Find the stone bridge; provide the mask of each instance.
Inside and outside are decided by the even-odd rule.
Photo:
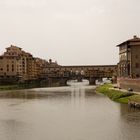
[[[45,72],[47,78],[51,81],[56,81],[60,83],[60,85],[66,85],[67,81],[70,80],[77,79],[78,81],[82,81],[82,79],[86,79],[89,80],[89,84],[91,85],[95,85],[95,81],[98,80],[102,81],[102,78],[111,78],[117,74],[117,65],[89,65],[85,66],[80,65],[82,66],[64,66],[46,67]]]

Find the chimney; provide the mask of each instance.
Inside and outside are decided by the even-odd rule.
[[[49,63],[51,64],[52,63],[52,59],[49,59]]]
[[[134,39],[138,39],[138,38],[135,34],[133,37]]]

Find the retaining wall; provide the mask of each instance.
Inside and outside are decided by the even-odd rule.
[[[119,88],[120,86],[120,88],[128,90],[128,88],[131,88],[135,91],[140,92],[140,78],[135,79],[129,78],[117,78],[117,84]]]

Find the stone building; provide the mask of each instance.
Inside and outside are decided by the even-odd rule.
[[[36,67],[37,77],[40,78],[45,78],[46,77],[47,69],[46,69],[49,64],[48,61],[45,60],[40,58],[35,58]]]
[[[60,67],[62,66],[58,65],[56,61],[53,62],[52,59],[49,59],[49,62],[46,62],[46,65],[44,65],[43,70],[45,75],[49,77],[55,76],[54,77],[57,75],[60,75],[62,71],[62,69],[60,72]]]
[[[37,65],[35,59],[31,54],[24,51],[20,48],[16,46],[11,45],[10,47],[6,48],[6,52],[4,52],[4,54],[0,56],[0,80],[2,81],[13,82],[22,81],[33,80],[38,78],[37,75]]]
[[[136,36],[133,37],[133,38],[123,42],[124,43],[122,43],[116,46],[119,47],[119,55],[118,72],[118,77],[124,77],[135,78],[139,78],[140,76],[140,38],[139,38]]]
[[[0,83],[5,82],[13,83],[29,81],[43,79],[41,78],[45,79],[49,72],[49,74],[55,72],[50,70],[50,68],[54,67],[52,68],[58,67],[58,64],[50,59],[49,62],[45,60],[40,58],[36,58],[31,54],[22,50],[23,49],[16,46],[11,45],[10,47],[6,48],[6,52],[4,52],[4,54],[0,56]]]

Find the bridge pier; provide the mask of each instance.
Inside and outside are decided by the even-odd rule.
[[[61,77],[63,78],[56,78],[52,77],[54,78],[48,78],[46,83],[48,87],[49,85],[49,87],[56,86],[66,86],[67,84],[67,80],[69,79],[65,78]]]
[[[96,85],[96,78],[92,77],[90,77],[89,80],[89,85]]]
[[[82,82],[82,77],[78,77],[77,80],[78,82]]]
[[[52,86],[53,80],[52,82],[52,78],[48,78],[48,86]]]
[[[66,86],[67,84],[68,79],[66,78],[61,78],[59,82],[59,86]]]
[[[99,77],[101,78],[98,78],[98,82],[103,82],[103,78]]]

